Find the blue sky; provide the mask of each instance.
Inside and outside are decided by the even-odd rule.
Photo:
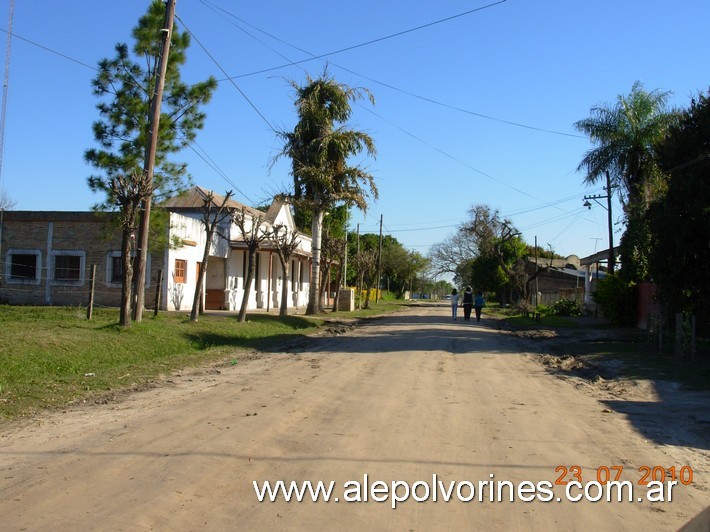
[[[325,60],[309,56],[328,54],[329,70],[339,82],[370,89],[377,104],[357,103],[350,125],[371,134],[377,144],[378,158],[360,160],[377,179],[380,197],[365,214],[354,211],[350,226],[360,223],[360,232],[376,232],[381,213],[385,232],[421,254],[453,232],[474,203],[488,204],[513,221],[526,240],[565,254],[588,255],[607,246],[606,210],[596,205],[589,211],[582,206],[584,194],[603,194],[601,186],[585,187],[576,168],[591,144],[572,127],[596,104],[613,102],[639,79],[647,90],[672,91],[671,104],[685,108],[693,95],[708,89],[710,1],[598,0],[482,1],[368,0],[352,3],[315,0],[308,2],[273,1],[177,0],[177,14],[204,48],[193,39],[182,78],[193,83],[212,75],[223,81],[225,70],[235,82],[222,81],[206,110],[208,118],[195,146],[175,159],[187,162],[195,183],[220,193],[233,189],[239,202],[259,204],[290,184],[288,160],[269,166],[281,145],[271,128],[291,130],[296,122],[290,79],[302,83],[307,71],[314,77],[322,72]],[[146,9],[149,1],[26,0],[15,6],[13,32],[22,39],[12,39],[1,185],[20,210],[87,210],[100,199],[85,184],[91,170],[83,161],[83,152],[94,145],[90,126],[98,117],[90,85],[99,59],[113,57],[116,42],[131,43],[130,32]],[[0,28],[8,30],[9,1],[0,0]],[[387,39],[379,39],[479,8],[483,9]],[[370,41],[377,41],[339,53],[332,52]]]

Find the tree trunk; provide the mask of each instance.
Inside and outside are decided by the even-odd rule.
[[[212,233],[208,232],[206,236],[206,242],[202,260],[199,271],[195,291],[190,319],[191,322],[198,322],[198,315],[203,313],[202,297],[204,286],[204,278],[207,266],[212,238]]]
[[[326,292],[329,292],[331,281],[330,275],[331,267],[332,263],[328,260],[325,265],[321,270],[322,274],[322,277],[320,285],[320,290],[319,301],[322,302],[326,300]]]
[[[342,263],[339,269],[336,283],[336,288],[335,295],[333,301],[333,311],[337,311],[339,302],[341,285],[343,281],[343,272],[344,266]]]
[[[279,316],[288,316],[288,300],[289,294],[290,272],[290,260],[281,260],[281,264],[283,273],[283,281],[280,307],[279,310]]]
[[[320,209],[313,212],[312,229],[312,258],[311,275],[309,289],[309,299],[306,311],[306,315],[313,315],[322,312],[322,307],[320,299],[320,269],[321,241],[324,212]]]
[[[244,290],[244,295],[238,316],[238,322],[244,322],[246,318],[247,307],[251,289],[251,285],[253,280],[256,262],[256,250],[248,249],[248,267]]]
[[[133,271],[131,257],[131,239],[132,231],[130,228],[124,227],[122,231],[122,237],[121,252],[123,273],[119,325],[128,328],[131,326],[132,281],[133,275]]]

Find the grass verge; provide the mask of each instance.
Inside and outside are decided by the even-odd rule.
[[[161,313],[157,318],[149,317],[127,329],[118,326],[118,311],[114,309],[95,309],[92,321],[87,321],[84,308],[0,306],[0,329],[3,333],[0,348],[0,418],[7,419],[29,414],[43,408],[61,407],[69,403],[124,390],[141,388],[161,375],[183,368],[219,362],[237,363],[248,349],[266,350],[314,331],[332,317],[361,318],[398,310],[404,303],[387,301],[374,305],[370,310],[351,313],[328,313],[313,317],[293,315],[282,318],[269,314],[249,314],[246,323],[238,323],[235,314],[205,314],[194,324],[182,313]]]

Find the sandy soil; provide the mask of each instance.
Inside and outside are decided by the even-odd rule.
[[[235,365],[215,366],[168,377],[156,388],[134,393],[113,402],[45,414],[29,422],[0,426],[0,528],[4,530],[292,530],[316,528],[343,530],[437,530],[448,529],[545,530],[674,530],[710,504],[709,394],[691,394],[649,382],[599,380],[568,372],[529,349],[529,341],[495,329],[493,322],[451,322],[447,307],[420,307],[354,328],[334,327],[327,332],[274,353],[256,353]],[[580,466],[584,481],[596,480],[598,467],[624,465],[622,480],[639,481],[641,467],[693,467],[693,484],[674,487],[672,503],[567,502],[561,485],[554,489],[561,502],[480,502],[406,501],[393,510],[390,502],[344,502],[344,484],[350,480],[432,482],[433,475],[444,482],[503,480],[556,481],[563,467]],[[258,502],[252,481],[336,481],[334,492],[341,502]],[[635,497],[647,492],[636,485]]]

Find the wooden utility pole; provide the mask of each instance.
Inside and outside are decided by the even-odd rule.
[[[379,227],[379,244],[378,255],[377,276],[376,299],[376,303],[380,302],[379,301],[379,297],[381,284],[381,277],[382,255],[382,241],[383,237],[382,235],[383,219],[383,215],[381,214],[380,222]]]
[[[138,235],[138,248],[137,252],[134,283],[135,305],[133,311],[133,321],[141,322],[145,299],[145,286],[148,240],[150,221],[150,214],[152,199],[152,187],[157,146],[161,108],[168,59],[172,35],[176,0],[167,0],[165,22],[162,30],[162,50],[159,62],[155,93],[152,97],[149,137],[150,140],[144,168],[150,192],[149,196],[143,200],[143,206]]]
[[[607,204],[608,224],[609,244],[608,267],[608,271],[610,275],[614,275],[615,265],[615,258],[613,238],[612,211],[611,203],[612,199],[611,181],[609,172],[607,170],[606,175],[606,186]]]
[[[361,294],[362,284],[361,277],[362,279],[362,265],[360,261],[360,225],[358,222],[357,226],[356,239],[356,263],[357,267],[356,278],[356,289],[357,295],[358,309],[362,308]]]
[[[539,308],[538,307],[539,290],[538,279],[539,275],[538,274],[539,265],[538,264],[538,250],[537,235],[535,235],[535,271],[536,275],[535,280],[535,309]]]

